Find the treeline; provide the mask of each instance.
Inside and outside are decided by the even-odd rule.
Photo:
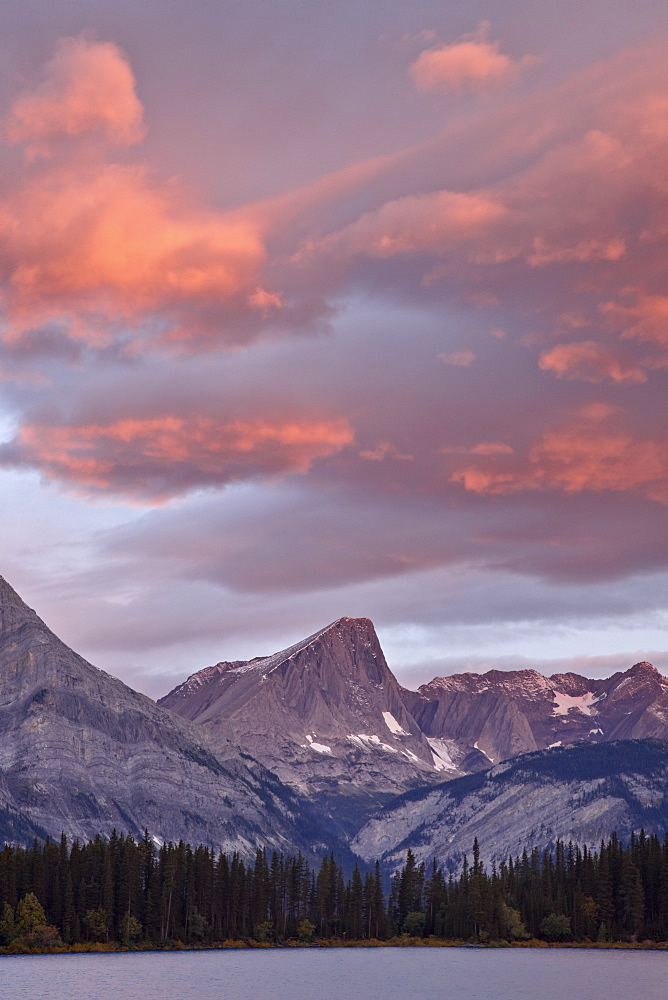
[[[387,941],[399,935],[479,942],[520,941],[535,938],[551,941],[593,941],[668,940],[668,833],[663,841],[641,833],[624,846],[615,835],[596,852],[558,842],[554,852],[535,850],[485,871],[476,841],[457,878],[436,865],[418,864],[411,851],[385,894],[379,863],[364,873],[356,867],[348,879],[332,854],[325,857],[316,872],[302,855],[290,856],[258,850],[253,862],[182,843],[156,846],[146,833],[141,841],[115,834],[83,844],[47,841],[27,849],[7,846],[0,853],[0,945],[15,950],[101,942],[135,946],[186,944],[197,945],[249,940],[259,943],[308,942],[319,939]]]
[[[663,840],[640,832],[625,847],[615,834],[596,851],[557,841],[555,851],[533,849],[486,872],[481,862],[477,839],[474,843],[471,864],[465,856],[459,878],[446,877],[434,862],[427,872],[424,865],[417,865],[410,850],[404,867],[394,878],[388,908],[393,925],[409,933],[431,934],[440,938],[484,942],[488,941],[540,939],[550,941],[668,941],[668,833]]]

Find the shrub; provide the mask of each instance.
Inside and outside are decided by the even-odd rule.
[[[552,913],[543,919],[540,925],[540,932],[547,940],[554,941],[566,940],[571,938],[572,934],[570,920],[566,915]]]

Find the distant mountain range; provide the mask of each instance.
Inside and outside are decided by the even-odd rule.
[[[415,692],[404,692],[405,701],[427,737],[446,738],[465,750],[472,742],[492,763],[532,751],[584,741],[593,742],[647,738],[668,739],[668,680],[648,662],[639,662],[625,672],[619,672],[606,679],[590,679],[574,673],[556,674],[548,678],[532,670],[506,671],[493,670],[483,674],[466,673],[435,679]]]
[[[382,858],[391,867],[409,845],[422,856],[457,861],[477,834],[487,859],[534,846],[548,846],[558,837],[592,843],[616,830],[621,834],[641,825],[660,833],[667,825],[668,735],[668,680],[646,662],[602,681],[568,673],[547,678],[532,670],[457,675],[437,679],[413,692],[402,687],[390,671],[370,620],[342,618],[285,651],[251,660],[220,663],[195,673],[156,704],[88,663],[63,644],[0,577],[0,838],[19,843],[36,835],[88,837],[116,829],[139,835],[146,826],[158,840],[183,839],[250,855],[257,846],[316,855],[334,849],[341,857]]]
[[[197,672],[159,701],[161,705],[205,728],[214,740],[231,738],[280,777],[282,781],[309,797],[348,834],[373,810],[387,803],[390,795],[488,769],[493,764],[538,750],[551,749],[584,741],[591,743],[642,738],[668,739],[668,681],[650,663],[640,663],[605,680],[593,680],[570,672],[547,678],[533,670],[460,674],[436,679],[413,692],[400,686],[386,663],[371,621],[344,617],[285,651],[249,661],[224,662]]]

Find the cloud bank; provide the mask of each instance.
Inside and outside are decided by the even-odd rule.
[[[152,609],[154,636],[171,622],[176,601],[155,579],[170,576],[186,605],[217,596],[252,629],[248,601],[303,634],[351,609],[389,624],[446,621],[457,578],[475,574],[517,594],[503,612],[519,623],[531,584],[537,591],[534,622],[616,607],[611,580],[635,581],[667,569],[668,437],[663,423],[668,337],[665,267],[668,227],[666,37],[646,37],[593,50],[594,28],[568,60],[550,53],[548,36],[511,20],[472,32],[451,14],[425,35],[426,13],[391,9],[395,47],[365,40],[364,58],[344,36],[316,35],[320,64],[278,57],[292,36],[261,50],[271,87],[224,40],[225,61],[210,61],[194,98],[183,66],[193,62],[174,60],[174,77],[138,43],[130,55],[113,40],[74,30],[53,48],[43,67],[27,54],[21,81],[5,79],[0,184],[0,370],[4,404],[0,475],[93,511],[118,511],[104,541],[91,529],[87,552],[101,573],[80,577],[97,586],[120,566],[139,589],[130,599],[118,581],[112,607]],[[195,136],[189,171],[173,170],[174,136]],[[234,158],[246,165],[248,198],[227,190]],[[491,608],[491,590],[476,581],[469,593]],[[212,113],[225,107],[225,128],[215,133]],[[171,107],[181,87],[180,119]]]

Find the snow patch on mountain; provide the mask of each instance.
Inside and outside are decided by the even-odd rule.
[[[347,740],[361,748],[367,750],[371,748],[376,748],[381,749],[387,752],[398,753],[397,748],[382,742],[377,735],[358,734],[356,735],[350,734],[346,736]]]
[[[490,757],[488,753],[479,746],[479,742],[477,740],[473,745],[474,749],[478,750],[481,753],[489,760],[493,763],[495,763],[492,757]]]
[[[406,736],[410,735],[407,731],[403,729],[394,717],[389,711],[383,711],[382,714],[384,721],[388,729],[395,735]]]
[[[434,768],[438,771],[458,771],[457,767],[451,758],[452,746],[448,741],[440,738],[433,738],[427,737],[427,741],[431,749],[434,762]]]
[[[557,705],[553,709],[553,716],[567,716],[571,709],[575,709],[586,715],[592,715],[593,705],[600,699],[592,692],[587,692],[581,695],[572,696],[555,690],[553,693],[552,700]]]
[[[315,741],[312,735],[307,734],[306,737],[308,744],[302,746],[309,746],[313,750],[319,753],[327,754],[333,757],[333,754],[330,746],[325,745]]]

